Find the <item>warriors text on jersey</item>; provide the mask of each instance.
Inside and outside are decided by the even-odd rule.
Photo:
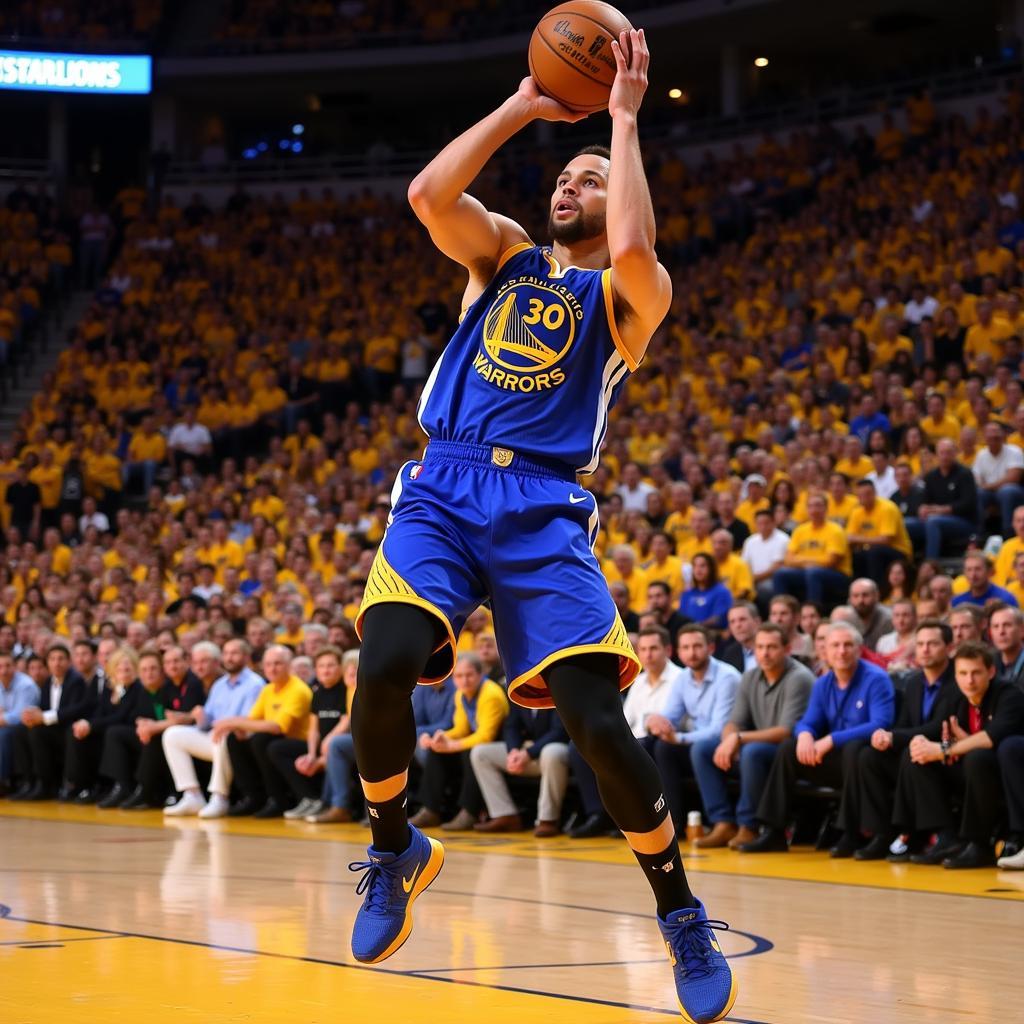
[[[622,342],[615,325],[610,270],[561,269],[549,249],[521,243],[504,253],[494,278],[476,301],[465,311],[461,323],[434,367],[422,394],[418,421],[431,439],[508,447],[589,472],[596,468],[609,414],[628,375],[637,365]]]

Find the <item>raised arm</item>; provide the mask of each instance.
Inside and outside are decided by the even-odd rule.
[[[651,337],[667,313],[671,303],[672,288],[668,272],[658,261],[655,251],[656,230],[652,202],[640,151],[637,121],[638,113],[647,85],[647,74],[650,58],[643,31],[630,30],[611,44],[618,65],[609,103],[609,112],[613,121],[607,205],[607,231],[612,270],[612,285],[616,301],[616,321],[624,346],[637,363],[643,356]]]
[[[465,191],[501,145],[535,119],[575,122],[587,115],[569,110],[539,92],[531,77],[526,77],[516,92],[497,109],[446,146],[413,181],[407,191],[410,204],[440,250],[469,270],[471,287],[474,283],[483,288],[494,274],[501,254],[516,243],[530,241],[524,229],[509,218],[488,212],[481,203]]]

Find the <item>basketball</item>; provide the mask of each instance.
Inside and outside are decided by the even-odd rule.
[[[529,48],[529,64],[531,75],[540,91],[572,110],[593,112],[606,108],[616,72],[616,64],[610,41],[618,38],[621,32],[631,28],[629,21],[616,8],[599,0],[571,0],[552,9],[540,21],[533,33]]]

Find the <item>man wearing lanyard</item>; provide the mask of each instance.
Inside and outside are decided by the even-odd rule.
[[[826,630],[825,659],[829,670],[815,681],[807,711],[793,729],[793,736],[780,743],[756,815],[764,826],[759,838],[738,847],[744,853],[784,852],[789,850],[785,830],[789,822],[791,805],[797,779],[805,779],[819,785],[842,787],[845,779],[854,772],[859,750],[877,728],[891,728],[894,718],[894,690],[888,675],[884,670],[861,659],[862,637],[858,629],[849,622],[833,622]],[[856,831],[858,815],[854,800],[844,801],[842,820],[844,831]]]
[[[706,739],[719,737],[732,712],[741,675],[732,667],[711,657],[709,633],[699,624],[683,626],[678,635],[678,652],[684,667],[667,696],[661,712],[648,714],[645,722],[648,732],[657,738],[653,753],[664,785],[664,794],[678,833],[685,833],[686,811],[683,800],[683,778],[693,772],[691,760],[692,745]]]
[[[997,653],[997,674],[999,678],[1016,685],[1020,688],[1024,682],[1024,615],[1019,609],[1006,605],[997,605],[990,609],[989,630],[990,636]]]
[[[860,749],[855,772],[845,785],[857,787],[856,801],[860,809],[860,828],[873,836],[871,840],[852,854],[858,860],[877,860],[886,858],[895,832],[892,822],[894,793],[903,753],[924,724],[949,714],[948,707],[958,694],[951,654],[953,647],[953,632],[949,625],[937,620],[925,620],[916,628],[914,644],[914,659],[919,668],[906,679],[899,717],[891,730],[880,728],[872,734],[870,744]],[[892,855],[897,860],[910,859],[907,853]]]
[[[996,862],[991,839],[999,815],[1000,791],[998,748],[1006,738],[1024,733],[1024,693],[996,677],[996,652],[986,644],[967,642],[958,647],[954,658],[958,694],[948,718],[928,722],[911,741],[899,775],[894,820],[907,830],[937,836],[927,851],[911,856],[912,863],[938,865],[953,869],[991,866]],[[959,795],[961,808],[958,823],[953,816],[953,800]]]

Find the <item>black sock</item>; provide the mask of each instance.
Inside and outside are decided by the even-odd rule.
[[[370,824],[374,848],[380,851],[401,854],[410,846],[410,835],[407,817],[407,792],[404,787],[399,794],[387,801],[375,803],[367,799],[366,803]]]
[[[673,841],[670,846],[657,855],[649,855],[633,851],[656,898],[658,915],[665,920],[671,912],[696,906],[696,901],[689,887],[682,864],[678,842]]]

